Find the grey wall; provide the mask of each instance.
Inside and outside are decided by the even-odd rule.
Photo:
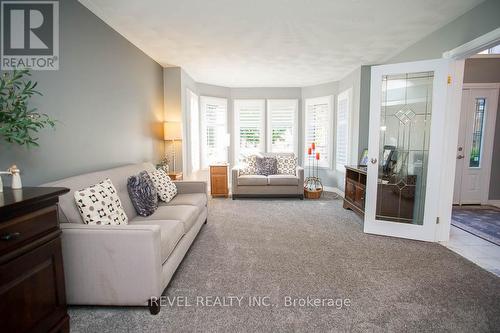
[[[488,0],[441,28],[407,48],[387,61],[387,63],[393,63],[409,61],[430,59],[442,57],[443,52],[453,49],[499,27],[500,27],[500,1],[496,0]]]
[[[29,150],[0,141],[0,169],[5,169],[14,162],[21,168],[24,185],[34,185],[82,173],[130,163],[149,161],[156,162],[163,150],[162,132],[163,110],[163,92],[162,67],[151,59],[75,0],[60,0],[60,71],[33,71],[33,80],[37,81],[44,96],[33,99],[33,106],[59,120],[56,130],[43,130],[40,134],[40,147]],[[6,184],[10,181],[3,177]]]
[[[471,58],[473,59],[466,59],[464,71],[464,83],[500,83],[500,58]],[[496,121],[492,161],[491,172],[489,196],[489,200],[500,200],[500,97],[499,99]]]
[[[360,108],[359,125],[358,158],[358,162],[364,149],[368,148],[369,128],[369,121],[370,99],[370,86],[371,70],[371,66],[361,66],[360,79]]]

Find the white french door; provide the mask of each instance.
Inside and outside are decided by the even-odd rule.
[[[454,194],[453,204],[486,204],[488,200],[491,167],[493,147],[493,140],[495,133],[495,126],[497,111],[499,89],[495,87],[487,88],[488,84],[466,84],[463,89],[459,137],[457,149],[457,155]],[[497,86],[495,83],[489,86]]]
[[[371,82],[370,116],[366,198],[364,232],[427,241],[436,241],[436,226],[439,208],[441,170],[445,164],[443,155],[448,86],[450,82],[450,60],[438,59],[406,63],[385,65],[372,67]]]

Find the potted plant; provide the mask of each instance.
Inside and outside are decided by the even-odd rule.
[[[47,114],[37,112],[37,108],[29,108],[29,100],[35,95],[43,95],[36,90],[37,82],[25,79],[31,75],[27,69],[23,69],[4,73],[0,79],[0,135],[6,142],[28,147],[39,146],[38,141],[37,132],[46,127],[55,127],[55,120],[51,119]]]

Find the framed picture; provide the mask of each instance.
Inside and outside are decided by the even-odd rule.
[[[368,164],[368,149],[364,149],[361,156],[359,163],[359,166],[366,167]]]

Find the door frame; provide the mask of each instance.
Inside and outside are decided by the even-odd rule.
[[[450,79],[451,83],[451,90],[448,96],[446,109],[448,117],[444,130],[443,150],[444,162],[442,168],[441,187],[441,195],[439,207],[439,214],[440,220],[436,230],[436,241],[445,242],[449,240],[451,225],[451,218],[456,166],[456,148],[458,143],[459,125],[462,97],[464,71],[465,59],[469,58],[484,49],[491,47],[500,43],[500,27],[479,37],[457,47],[442,54],[442,57],[453,60]]]
[[[447,59],[430,60],[384,65],[372,67],[371,80],[369,143],[368,148],[371,159],[379,158],[380,134],[380,112],[372,112],[372,108],[379,109],[381,104],[381,82],[380,78],[384,75],[398,74],[412,72],[434,72],[432,99],[432,115],[427,178],[423,225],[400,223],[381,220],[376,220],[376,204],[378,192],[378,171],[380,160],[368,164],[368,172],[366,192],[367,198],[365,205],[365,214],[364,233],[377,234],[435,242],[437,231],[436,221],[439,222],[440,203],[442,188],[440,182],[443,171],[439,166],[446,162],[443,153],[445,146],[441,137],[435,135],[447,126],[447,120],[450,116],[447,106],[451,86],[450,75],[454,61]]]
[[[481,197],[480,204],[484,205],[488,204],[489,191],[490,187],[491,173],[493,150],[495,131],[496,125],[495,127],[498,111],[498,96],[500,88],[500,83],[463,83],[463,87],[462,90],[471,89],[487,89],[496,90],[496,97],[492,100],[494,103],[494,107],[496,112],[491,113],[486,122],[484,131],[487,133],[493,132],[493,137],[491,143],[486,147],[483,141],[483,145],[486,149],[484,152],[484,160],[487,162],[484,166],[484,178],[482,179],[481,190]],[[462,107],[460,112],[466,112]]]

